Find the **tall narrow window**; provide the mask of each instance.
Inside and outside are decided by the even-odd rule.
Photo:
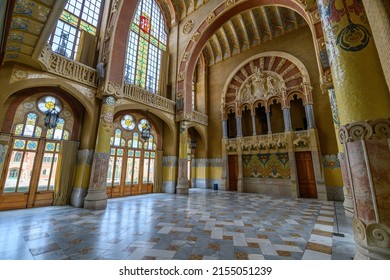
[[[53,51],[59,54],[72,59],[76,59],[76,55],[79,47],[80,39],[82,32],[95,36],[97,35],[101,9],[103,0],[98,0],[94,1],[88,0],[69,0],[66,5],[60,17],[54,30],[49,39],[49,43],[52,47]]]
[[[145,89],[150,92],[154,93],[158,93],[158,82],[160,78],[160,67],[162,51],[166,51],[167,39],[167,34],[165,30],[165,23],[164,18],[158,5],[155,0],[140,0],[132,23],[130,28],[125,69],[125,83],[132,84]]]

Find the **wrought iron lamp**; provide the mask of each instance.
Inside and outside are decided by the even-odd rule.
[[[59,113],[54,109],[47,111],[46,116],[44,122],[45,127],[49,129],[55,128],[57,126],[59,117]]]
[[[150,137],[150,127],[148,123],[146,122],[142,124],[142,126],[141,137],[145,140],[143,141],[148,141]]]

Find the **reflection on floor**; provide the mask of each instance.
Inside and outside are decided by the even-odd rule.
[[[0,212],[0,259],[16,260],[23,259],[59,259],[112,259],[116,260],[135,259],[223,259],[257,259],[261,260],[288,259],[320,259],[324,260],[337,259],[353,259],[355,249],[350,218],[346,217],[338,202],[336,209],[340,232],[346,237],[339,237],[332,235],[336,230],[333,202],[323,202],[307,199],[289,199],[256,194],[237,193],[209,190],[190,189],[190,195],[155,194],[109,200],[107,209],[102,211],[91,211],[67,206],[63,207],[50,207]]]

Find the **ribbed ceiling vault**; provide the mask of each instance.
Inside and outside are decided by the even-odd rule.
[[[272,39],[307,25],[306,21],[297,13],[290,9],[278,6],[261,6],[243,12],[235,16],[223,24],[209,40],[202,51],[206,61],[206,64],[210,66],[222,61],[232,56],[243,52]]]
[[[202,6],[206,3],[210,1],[208,0],[172,0],[172,3],[175,5],[178,16],[180,21],[182,20],[193,12],[200,8]]]

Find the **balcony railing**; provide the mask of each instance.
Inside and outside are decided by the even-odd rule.
[[[208,116],[202,113],[196,111],[192,111],[191,117],[191,121],[207,126],[208,124]]]
[[[41,53],[38,59],[47,69],[48,72],[67,78],[71,80],[79,82],[92,87],[97,87],[97,71],[94,69],[78,62],[57,54],[53,52],[50,45],[46,44]]]
[[[124,89],[124,97],[130,100],[138,102],[152,107],[157,108],[169,113],[174,114],[175,114],[175,102],[173,101],[158,95],[149,92],[143,89],[133,85],[127,84],[125,84]]]

